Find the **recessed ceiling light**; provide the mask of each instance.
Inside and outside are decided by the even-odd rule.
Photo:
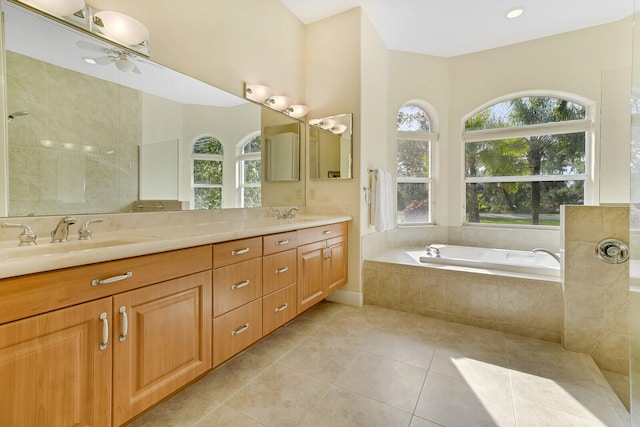
[[[522,6],[517,6],[506,11],[505,16],[508,19],[514,19],[519,17],[523,15],[525,11],[526,7]]]

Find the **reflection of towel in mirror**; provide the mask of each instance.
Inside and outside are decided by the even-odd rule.
[[[392,204],[393,201],[391,183],[391,174],[381,169],[376,169],[372,179],[373,192],[372,203],[372,221],[376,231],[386,231],[394,228],[394,220]]]

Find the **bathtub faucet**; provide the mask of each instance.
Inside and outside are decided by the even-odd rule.
[[[551,256],[560,264],[561,264],[561,260],[559,256],[556,254],[546,249],[542,248],[536,248],[531,251],[534,253],[545,253]]]
[[[432,246],[428,246],[424,249],[426,249],[426,255],[432,257],[440,257],[440,253],[439,248],[437,248]]]

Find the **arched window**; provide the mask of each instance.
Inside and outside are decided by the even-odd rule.
[[[431,223],[432,201],[432,143],[437,140],[437,136],[432,129],[432,121],[426,110],[416,104],[408,104],[399,109],[397,118],[397,225],[407,225]]]
[[[204,136],[199,138],[194,142],[192,154],[193,178],[193,207],[196,209],[220,209],[222,205],[223,161],[223,148],[221,142],[217,139],[211,136]]]
[[[497,103],[474,114],[466,120],[463,136],[465,150],[466,222],[473,223],[544,225],[559,225],[559,211],[562,204],[584,204],[586,182],[589,170],[587,146],[591,129],[588,108],[576,102],[554,96],[524,96]]]
[[[240,143],[237,156],[238,190],[238,198],[241,207],[261,207],[261,136],[258,134],[249,137],[245,141]]]

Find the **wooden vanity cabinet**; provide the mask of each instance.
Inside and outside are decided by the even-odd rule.
[[[263,293],[262,282],[262,237],[257,237],[216,244],[213,245],[214,286],[213,303],[214,309],[212,322],[213,328],[213,366],[217,366],[240,351],[262,338],[262,313],[261,298]]]
[[[0,326],[0,425],[8,427],[41,426],[64,426],[111,427],[112,366],[111,340],[102,350],[104,320],[99,319],[103,313],[107,322],[112,319],[112,302],[110,297],[98,300],[9,323]]]
[[[347,282],[347,223],[339,223],[325,226],[311,228],[298,231],[298,238],[299,246],[297,250],[297,314],[301,313],[322,300]]]
[[[263,236],[263,296],[262,302],[263,312],[263,335],[266,335],[293,319],[297,315],[296,303],[297,255],[297,232],[292,232]]]
[[[0,426],[119,426],[211,368],[211,268],[212,249],[209,245],[199,247],[0,280],[0,307],[4,308],[8,302],[19,300],[20,311],[13,308],[2,313],[0,335]],[[101,284],[91,285],[97,280],[104,280]],[[31,313],[49,311],[35,316]]]

